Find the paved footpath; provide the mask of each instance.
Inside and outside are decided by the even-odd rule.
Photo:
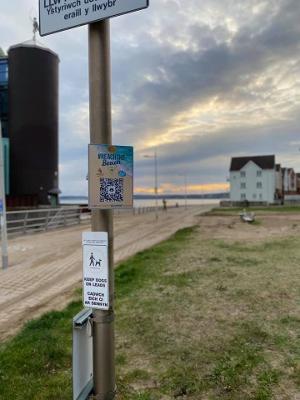
[[[0,271],[0,340],[14,334],[28,320],[36,317],[49,310],[63,308],[73,296],[74,288],[79,287],[82,276],[82,265],[81,232],[90,230],[89,222],[73,227],[49,232],[30,235],[16,238],[9,241],[9,269]],[[115,264],[169,237],[179,229],[197,224],[198,215],[209,210],[212,206],[194,206],[188,208],[170,209],[165,212],[160,210],[158,222],[153,212],[134,216],[128,212],[116,217],[114,222],[115,242]]]

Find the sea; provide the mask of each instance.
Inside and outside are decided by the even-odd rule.
[[[176,206],[176,204],[183,207],[186,203],[187,206],[198,205],[219,205],[221,199],[190,199],[184,200],[186,199],[182,198],[176,198],[166,199],[167,207]],[[84,197],[75,196],[77,197],[69,196],[62,196],[60,199],[60,204],[65,205],[88,205],[88,198],[83,196]],[[155,198],[149,199],[134,199],[134,207],[138,208],[139,207],[151,207],[156,205]],[[163,206],[163,199],[159,197],[158,202],[158,206]]]

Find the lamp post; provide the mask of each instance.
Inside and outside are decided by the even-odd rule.
[[[8,256],[7,235],[6,211],[5,189],[4,176],[4,166],[3,153],[2,134],[2,130],[1,119],[0,121],[0,207],[1,229],[1,234],[2,256],[2,265],[3,269],[8,268]]]
[[[187,174],[185,173],[184,177],[185,193],[185,210],[187,210]]]
[[[144,158],[153,158],[154,160],[154,177],[155,181],[154,185],[155,201],[155,217],[157,221],[158,219],[158,174],[157,155],[157,151],[155,148],[153,155],[144,155]]]
[[[115,355],[114,332],[114,292],[113,245],[114,241],[113,220],[113,214],[112,210],[93,209],[91,219],[92,231],[97,232],[108,232],[109,248],[109,286],[110,310],[93,310],[93,369],[94,389],[95,399],[104,400],[113,400],[115,396],[116,385],[115,384]],[[111,84],[110,61],[110,24],[109,19],[89,24],[89,76],[90,98],[90,144],[112,144],[111,113]]]

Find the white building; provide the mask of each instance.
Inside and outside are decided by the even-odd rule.
[[[230,169],[230,198],[232,202],[239,202],[244,201],[273,203],[278,197],[278,193],[283,189],[278,187],[281,184],[278,176],[280,168],[275,165],[275,155],[269,155],[267,156],[239,157],[232,158]]]
[[[297,192],[297,175],[294,170],[293,168],[282,168],[283,186],[285,194],[296,194]]]

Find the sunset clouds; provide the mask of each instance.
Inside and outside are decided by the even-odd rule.
[[[136,165],[135,171],[137,192],[147,192],[153,188],[153,160],[142,157],[157,148],[159,164],[159,178],[160,190],[167,194],[182,191],[182,175],[187,174],[190,192],[227,190],[226,180],[231,156],[276,153],[277,161],[300,170],[299,136],[300,116],[300,0],[183,0],[150,0],[150,9],[112,20],[113,131],[115,144],[133,145],[135,149]],[[87,44],[86,27],[41,39],[44,43],[59,53],[61,61],[60,138],[61,188],[64,194],[86,194],[87,146],[89,138],[88,123]],[[30,25],[23,27],[29,13],[37,1],[21,0],[17,11],[10,0],[4,0],[0,18],[1,46],[5,48],[12,44],[28,39],[31,33]]]

